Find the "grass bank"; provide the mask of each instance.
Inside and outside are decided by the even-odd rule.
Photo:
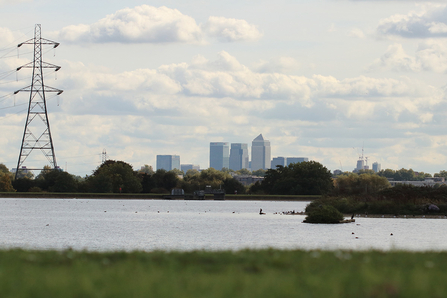
[[[271,250],[228,252],[152,252],[148,253],[136,252],[93,253],[70,251],[33,251],[12,250],[0,252],[0,297],[66,297],[176,297],[208,297],[218,298],[237,297],[254,298],[270,297],[407,297],[445,297],[447,293],[446,275],[447,253],[377,252],[353,252],[289,251]]]
[[[75,198],[94,199],[132,199],[141,200],[162,199],[167,194],[157,194],[147,193],[143,194],[111,193],[68,193],[34,192],[0,192],[0,198],[56,198],[67,199]],[[225,200],[242,200],[279,201],[310,201],[321,197],[322,196],[302,195],[254,195],[242,194],[238,195],[230,194],[231,195],[226,194]],[[205,200],[213,200],[213,195],[207,195]]]

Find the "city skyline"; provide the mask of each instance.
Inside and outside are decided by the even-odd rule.
[[[351,170],[355,168],[359,150],[363,146],[370,161],[376,161],[385,169],[410,168],[432,174],[447,168],[447,94],[446,85],[447,53],[447,5],[446,1],[312,0],[250,1],[154,1],[130,0],[125,2],[50,0],[42,2],[34,0],[0,1],[0,124],[1,136],[0,161],[10,169],[16,167],[26,118],[27,94],[14,92],[29,85],[31,74],[27,69],[14,71],[20,66],[30,62],[32,49],[24,46],[17,50],[17,44],[32,38],[35,24],[42,24],[42,37],[59,42],[61,46],[44,48],[42,60],[62,67],[56,72],[46,69],[45,84],[64,91],[59,97],[47,96],[48,113],[57,164],[74,175],[90,175],[101,162],[101,152],[106,148],[109,159],[126,161],[136,168],[145,164],[155,165],[156,154],[174,152],[192,164],[208,165],[209,141],[248,143],[247,136],[255,136],[262,132],[270,142],[274,156],[304,156],[319,162],[331,170]],[[43,157],[42,166],[48,164]]]

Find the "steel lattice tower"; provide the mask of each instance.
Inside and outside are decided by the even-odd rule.
[[[33,70],[31,85],[14,92],[14,94],[21,92],[29,92],[30,96],[27,116],[15,177],[16,179],[23,164],[33,150],[37,149],[41,151],[50,163],[53,169],[57,168],[56,158],[51,134],[47,111],[46,100],[45,94],[48,92],[54,92],[58,95],[64,91],[44,85],[44,68],[52,68],[58,71],[61,67],[48,63],[42,61],[42,45],[52,45],[55,49],[60,43],[45,39],[41,37],[41,25],[36,23],[35,27],[34,38],[33,38],[17,45],[18,48],[25,44],[30,44],[34,45],[34,61],[17,68],[18,71],[23,68],[32,68]],[[42,170],[43,168],[30,168],[26,170]]]

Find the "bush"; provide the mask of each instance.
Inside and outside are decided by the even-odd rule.
[[[311,211],[305,219],[304,222],[309,223],[338,223],[344,219],[343,214],[336,209],[335,207],[328,205],[321,205],[320,207],[315,209]]]

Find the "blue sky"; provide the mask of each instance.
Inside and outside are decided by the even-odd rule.
[[[13,46],[32,37],[35,23],[42,24],[43,37],[60,42],[60,47],[45,52],[44,60],[63,67],[56,75],[50,71],[46,73],[45,83],[65,91],[60,97],[48,99],[48,110],[58,164],[71,173],[79,175],[90,174],[100,163],[102,150],[106,149],[110,158],[127,161],[137,168],[145,164],[155,165],[156,154],[179,154],[183,163],[193,163],[207,169],[209,162],[209,142],[221,141],[249,143],[260,133],[272,143],[272,156],[299,156],[319,161],[330,169],[353,170],[362,146],[370,164],[375,161],[390,169],[411,168],[433,174],[446,168],[446,129],[447,1],[373,1],[323,0],[305,1],[293,0],[265,1],[74,1],[0,1],[0,73],[4,73],[30,61],[32,48],[21,48],[19,59]],[[16,166],[26,114],[27,94],[7,95],[29,84],[31,73],[22,70],[18,73],[0,80],[0,96],[6,96],[0,104],[1,161],[11,168]],[[29,157],[29,162],[42,163],[40,155]]]

